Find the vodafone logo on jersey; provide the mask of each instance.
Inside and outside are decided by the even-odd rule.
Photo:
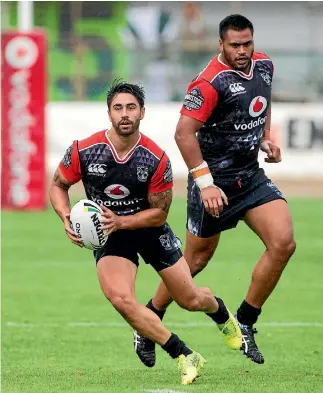
[[[253,117],[257,117],[261,115],[265,110],[267,107],[267,99],[261,96],[256,96],[251,102],[249,108],[249,114]]]
[[[256,120],[252,120],[248,123],[238,124],[234,124],[235,130],[240,130],[244,131],[254,129],[252,128],[258,127],[266,123],[267,116],[261,117],[259,116],[266,110],[267,106],[267,99],[261,96],[256,96],[251,102],[249,108],[249,115],[255,118],[256,116],[257,118]]]
[[[10,66],[17,69],[27,68],[31,68],[36,62],[38,58],[39,53],[38,48],[34,41],[31,38],[19,36],[12,39],[7,45],[5,49],[5,59]]]
[[[107,187],[106,187],[104,191],[107,195],[108,196],[113,199],[121,199],[127,197],[130,193],[130,192],[125,186],[118,184],[113,184]]]

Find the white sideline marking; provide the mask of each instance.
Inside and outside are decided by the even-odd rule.
[[[53,327],[99,327],[117,328],[124,327],[122,328],[130,327],[127,323],[121,322],[77,322],[55,323],[35,323],[7,322],[7,327],[28,328]],[[284,328],[293,328],[310,327],[314,327],[323,328],[323,322],[264,322],[262,323],[257,323],[256,327],[257,326]],[[211,327],[215,324],[211,322],[169,322],[164,325],[166,326],[173,327],[189,327],[187,328],[196,327]]]
[[[164,389],[146,389],[143,391],[147,392],[156,393],[189,393],[187,392],[174,390]]]

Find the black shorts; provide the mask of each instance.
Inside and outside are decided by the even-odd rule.
[[[187,212],[187,220],[186,227],[188,231],[197,236],[203,238],[207,238],[228,229],[236,227],[238,223],[244,216],[247,210],[251,209],[277,199],[285,199],[282,194],[272,182],[264,173],[263,169],[259,169],[254,175],[244,181],[238,182],[237,180],[227,181],[216,181],[215,184],[221,188],[225,193],[228,199],[229,205],[224,205],[224,209],[218,218],[214,217],[207,213],[201,198],[199,189],[190,174],[188,181]]]
[[[138,254],[140,254],[144,261],[152,266],[156,271],[160,271],[175,264],[182,256],[180,241],[173,232],[167,223],[164,226],[158,227],[145,228],[136,230],[117,230],[110,235],[105,245],[98,250],[94,251],[94,255],[97,264],[102,257],[109,256],[116,256],[128,259],[138,266],[139,262]]]

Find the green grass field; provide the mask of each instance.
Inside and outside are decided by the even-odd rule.
[[[164,322],[189,345],[204,355],[208,362],[200,379],[188,387],[180,385],[176,363],[158,348],[156,366],[152,369],[145,368],[140,362],[133,350],[131,329],[104,298],[97,282],[94,260],[90,251],[77,248],[68,241],[60,221],[53,211],[41,213],[2,213],[2,388],[4,393],[130,393],[219,392],[223,393],[312,392],[323,392],[323,207],[323,200],[292,199],[290,205],[294,219],[297,250],[274,293],[266,304],[257,327],[259,331],[257,341],[267,360],[264,365],[253,364],[240,353],[228,350],[222,342],[216,328],[205,315],[181,310],[177,305],[171,305]],[[218,251],[209,265],[196,279],[197,283],[210,286],[216,294],[224,298],[233,312],[240,303],[246,292],[253,266],[263,249],[262,244],[243,222],[236,229],[224,233]],[[159,280],[151,266],[141,264],[137,281],[137,296],[145,303],[152,295]],[[168,219],[178,236],[184,240],[185,228],[185,199],[175,199]]]

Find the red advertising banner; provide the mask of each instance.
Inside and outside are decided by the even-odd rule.
[[[1,151],[2,160],[1,179],[1,194],[2,208],[17,209],[42,209],[46,207],[46,185],[45,128],[46,80],[46,44],[44,32],[36,30],[28,33],[16,32],[3,32],[1,38],[2,76],[1,83],[1,113],[2,127],[1,140],[2,144]]]

